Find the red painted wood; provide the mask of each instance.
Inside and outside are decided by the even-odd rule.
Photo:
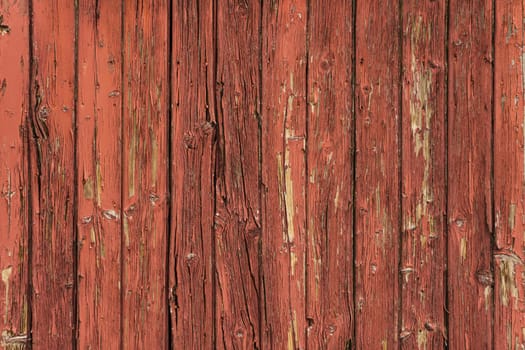
[[[74,99],[75,83],[75,8],[73,2],[66,0],[33,0],[32,5],[32,50],[31,97],[32,101],[30,117],[31,132],[30,156],[31,168],[31,231],[32,243],[31,250],[32,296],[32,343],[34,349],[58,349],[72,346],[76,320],[73,309],[75,277],[74,265],[75,237],[74,205],[75,201],[75,170],[74,137],[75,103]]]
[[[524,345],[523,226],[524,129],[523,4],[516,0],[384,1],[331,2],[299,0],[238,2],[230,0],[126,1],[3,0],[0,7],[0,346],[7,348],[24,348],[29,339],[35,349],[99,348],[256,349],[407,348],[495,349],[518,348]]]
[[[354,133],[352,119],[352,36],[353,30],[351,2],[328,2],[316,0],[309,3],[309,22],[308,123],[307,155],[308,161],[308,192],[307,261],[307,293],[306,306],[308,349],[349,349],[353,342],[353,280],[352,215],[353,209],[352,196],[353,188],[352,139]]]
[[[168,66],[168,29],[169,7],[167,1],[124,2],[123,70],[124,76],[123,107],[123,234],[122,319],[122,348],[146,348],[161,349],[166,347],[168,339],[167,284],[166,271],[168,199],[168,114],[169,93]]]
[[[306,78],[307,54],[306,49],[307,1],[286,0],[279,2],[264,2],[262,17],[262,176],[262,292],[261,307],[263,311],[262,320],[262,348],[272,348],[304,349],[306,345],[305,265],[306,227],[306,188],[307,184],[306,163]]]
[[[216,122],[215,112],[214,39],[213,23],[214,13],[214,1],[202,0],[196,2],[180,0],[173,2],[172,15],[172,79],[171,170],[172,184],[171,188],[170,277],[170,307],[173,347],[179,349],[210,349],[215,342],[213,254],[214,240],[213,236],[215,153],[214,139]]]
[[[446,265],[445,182],[445,117],[446,107],[445,100],[446,58],[445,54],[446,36],[446,5],[444,1],[425,2],[413,1],[404,1],[402,14],[403,28],[402,62],[403,66],[402,95],[402,165],[403,169],[402,188],[402,256],[401,260],[402,294],[401,345],[406,349],[443,349],[446,337],[445,311],[446,307],[445,272]]]
[[[28,340],[29,320],[30,314],[28,300],[28,270],[29,264],[28,243],[28,194],[29,190],[28,171],[27,116],[30,110],[29,101],[29,7],[26,1],[10,1],[3,2],[0,8],[0,68],[0,95],[0,119],[2,123],[0,134],[0,269],[2,282],[0,286],[0,343],[23,348]]]
[[[121,212],[121,145],[120,141],[121,129],[121,87],[121,17],[121,4],[117,2],[104,2],[88,0],[80,0],[78,14],[79,31],[78,36],[78,76],[77,127],[79,136],[77,141],[78,193],[78,216],[77,220],[78,232],[78,348],[118,348],[120,343],[120,302]]]
[[[525,346],[525,335],[522,331],[525,327],[525,299],[523,262],[525,245],[523,233],[525,228],[524,223],[525,208],[523,187],[525,175],[524,146],[524,91],[523,30],[523,2],[509,0],[495,2],[495,19],[494,106],[494,195],[496,240],[493,255],[494,261],[495,283],[494,300],[495,304],[494,317],[494,346],[499,349],[517,349]]]
[[[492,46],[492,1],[474,0],[465,1],[451,0],[449,4],[450,8],[448,54],[449,67],[448,82],[448,263],[448,322],[449,326],[448,343],[450,348],[473,349],[486,349],[492,347],[493,277],[491,266],[492,213],[491,182]]]
[[[216,21],[217,35],[217,73],[216,106],[217,110],[216,207],[215,221],[216,253],[216,300],[217,305],[216,326],[217,333],[216,347],[226,349],[257,349],[262,346],[259,331],[259,254],[261,231],[260,215],[259,167],[260,77],[260,51],[259,38],[261,7],[258,2],[239,3],[235,1],[222,1],[217,3],[217,17]]]
[[[398,1],[371,1],[357,3],[356,22],[356,147],[356,177],[355,192],[356,200],[355,263],[356,275],[355,306],[356,348],[393,348],[398,346],[398,318],[400,299],[398,270],[399,260],[399,219],[400,215],[399,200],[399,153],[400,141],[398,135],[400,119],[399,79],[400,49],[399,36],[400,30]]]

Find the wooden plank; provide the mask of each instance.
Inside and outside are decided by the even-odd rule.
[[[398,346],[398,318],[400,293],[398,284],[400,199],[399,194],[399,127],[400,119],[399,70],[400,30],[398,1],[375,1],[357,2],[356,17],[356,164],[356,195],[355,267],[356,279],[355,302],[356,348],[394,348]]]
[[[172,174],[171,196],[170,285],[170,307],[173,347],[179,349],[211,349],[214,345],[214,326],[213,251],[214,240],[213,235],[215,152],[214,143],[216,119],[215,115],[214,36],[213,24],[214,14],[214,2],[210,0],[188,1],[181,0],[173,2],[172,17],[172,90],[171,158]]]
[[[448,274],[449,348],[486,349],[492,347],[493,277],[491,270],[491,238],[492,221],[491,174],[492,71],[492,35],[493,21],[492,0],[449,0],[449,37],[448,50],[449,54],[448,103],[448,255]]]
[[[261,3],[254,1],[242,4],[231,0],[217,2],[217,87],[216,98],[218,132],[217,136],[216,209],[215,220],[217,287],[217,328],[216,347],[227,349],[258,349],[261,345],[259,330],[259,297],[260,293],[259,266],[259,249],[261,232],[260,215],[259,168],[260,74],[260,36]]]
[[[306,228],[306,129],[306,73],[307,61],[306,40],[307,18],[307,1],[286,0],[279,2],[268,1],[263,3],[262,25],[263,51],[262,75],[263,79],[262,104],[262,257],[262,336],[262,348],[281,348],[287,345],[289,349],[304,349],[306,344],[305,268]]]
[[[524,38],[523,11],[523,2],[514,0],[495,1],[496,19],[495,28],[494,99],[494,198],[496,247],[494,253],[495,290],[494,299],[495,303],[494,318],[494,348],[516,349],[525,347],[525,335],[523,331],[525,327],[525,299],[523,262],[525,245],[523,234],[525,227],[525,205],[524,201],[525,191],[523,187],[525,179],[524,127],[524,103],[525,63],[523,53]]]
[[[16,1],[10,0],[3,2],[0,8],[0,67],[4,67],[0,73],[0,118],[2,122],[0,138],[0,267],[2,282],[0,289],[0,331],[1,335],[0,344],[7,349],[16,347],[23,348],[28,339],[29,321],[28,269],[29,265],[28,246],[28,200],[29,184],[28,177],[27,130],[26,119],[29,112],[29,9],[27,1]]]
[[[31,248],[32,298],[32,340],[34,349],[57,349],[73,346],[76,317],[74,310],[74,288],[75,282],[74,259],[75,223],[74,219],[75,175],[74,131],[75,50],[75,3],[67,0],[34,0],[32,4],[33,27],[32,32],[32,102],[30,119],[32,138],[30,147],[31,177],[31,203],[32,244]]]
[[[443,348],[446,337],[445,306],[446,301],[445,278],[446,256],[445,215],[445,98],[446,58],[445,54],[446,36],[446,5],[444,1],[427,2],[423,3],[416,0],[403,2],[403,29],[402,62],[403,66],[402,95],[402,166],[403,170],[402,187],[402,251],[401,264],[402,284],[402,299],[401,342],[402,348],[411,349]]]
[[[121,199],[121,93],[121,3],[116,1],[79,0],[79,25],[77,126],[78,130],[77,153],[78,175],[77,185],[78,201],[78,274],[79,278],[78,293],[78,348],[118,348],[120,344],[120,297]]]
[[[353,341],[353,255],[352,239],[353,185],[352,143],[353,139],[352,108],[352,43],[353,30],[351,2],[330,2],[315,0],[309,4],[309,21],[308,120],[307,156],[308,160],[308,214],[306,275],[307,283],[306,315],[308,323],[308,349],[351,349]]]
[[[124,1],[124,36],[123,143],[123,264],[122,348],[146,348],[161,349],[167,347],[168,337],[167,281],[166,277],[168,213],[168,133],[169,117],[168,113],[169,85],[168,60],[169,56],[168,33],[169,6],[166,0],[158,1],[149,0],[138,2]]]

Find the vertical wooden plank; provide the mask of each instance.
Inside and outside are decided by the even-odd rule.
[[[398,1],[374,1],[365,2],[357,1],[356,20],[356,168],[356,208],[355,257],[356,289],[355,304],[356,344],[357,348],[394,348],[398,346],[398,317],[400,293],[398,284],[400,199],[399,194],[399,139],[398,134],[400,119],[399,100],[399,63],[400,53],[399,36],[400,30]]]
[[[78,166],[77,192],[78,204],[78,274],[79,278],[78,297],[79,326],[78,337],[79,348],[118,348],[120,343],[120,284],[121,212],[121,150],[120,146],[121,126],[121,54],[122,50],[121,37],[121,3],[117,1],[109,1],[79,0],[79,21],[77,126],[78,130],[77,162]]]
[[[169,86],[168,61],[169,57],[168,42],[168,28],[169,6],[166,0],[158,1],[149,0],[140,2],[124,1],[124,68],[123,157],[123,280],[122,343],[124,348],[146,348],[162,349],[166,347],[168,338],[166,282],[167,224],[168,213],[167,208],[168,127],[169,123],[168,106]]]
[[[516,349],[525,347],[525,299],[523,262],[525,245],[523,234],[525,227],[525,207],[524,198],[525,170],[524,135],[525,62],[523,54],[524,37],[523,2],[514,0],[495,1],[495,22],[494,103],[494,184],[496,244],[494,255],[495,289],[494,348]]]
[[[27,1],[16,1],[11,0],[3,2],[0,8],[0,67],[4,67],[0,73],[0,119],[2,126],[0,138],[0,267],[2,282],[0,289],[0,331],[1,335],[0,344],[7,349],[19,346],[23,349],[28,337],[28,268],[29,264],[28,247],[28,193],[29,189],[27,153],[27,131],[25,123],[29,109],[29,9]]]
[[[446,3],[442,1],[426,2],[422,3],[416,0],[403,1],[402,15],[403,37],[402,135],[402,165],[403,169],[402,190],[402,259],[401,264],[402,284],[402,315],[401,332],[402,348],[413,349],[443,348],[446,337],[445,310],[446,293],[445,289],[446,243],[444,216],[445,207],[445,71]]]
[[[486,349],[492,347],[493,277],[491,269],[491,239],[492,217],[491,181],[492,65],[492,31],[493,21],[492,0],[450,0],[449,37],[448,50],[449,54],[448,107],[448,211],[449,217],[448,258],[448,280],[449,348]]]
[[[213,255],[214,176],[215,172],[214,165],[215,154],[214,141],[215,118],[214,97],[215,85],[214,66],[214,0],[189,1],[180,0],[173,2],[172,17],[172,83],[171,166],[172,170],[171,201],[170,280],[170,306],[173,346],[177,349],[211,349],[214,345],[214,324]]]
[[[33,9],[32,48],[32,110],[31,119],[32,137],[30,149],[31,154],[32,242],[31,253],[32,269],[32,333],[33,349],[55,349],[71,347],[73,343],[73,330],[75,323],[73,287],[75,279],[74,262],[74,252],[75,224],[74,220],[75,172],[74,134],[75,46],[75,3],[68,0],[34,0],[32,5]]]
[[[308,349],[346,349],[352,346],[353,338],[353,305],[352,188],[353,170],[352,157],[352,43],[353,30],[351,2],[327,2],[320,0],[310,1],[309,38],[308,100],[309,115],[307,148],[308,166],[308,193],[307,266],[307,291]]]
[[[217,285],[217,347],[227,349],[257,349],[261,347],[259,331],[259,246],[261,233],[260,214],[259,170],[260,62],[260,33],[261,5],[256,1],[241,3],[231,0],[217,2],[217,105],[218,135],[217,139],[216,208],[215,221]]]
[[[262,110],[262,231],[263,287],[262,304],[263,310],[262,331],[262,348],[273,348],[304,349],[306,344],[305,296],[306,202],[306,99],[306,75],[307,59],[306,44],[307,14],[307,0],[285,0],[280,2],[268,1],[263,2],[262,36],[263,40],[263,63],[262,67],[263,87]]]

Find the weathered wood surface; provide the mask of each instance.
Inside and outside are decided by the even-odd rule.
[[[306,343],[305,277],[306,273],[306,192],[307,180],[306,157],[306,145],[307,123],[306,118],[307,98],[306,94],[307,52],[306,36],[307,22],[307,0],[287,0],[280,2],[264,2],[262,12],[262,109],[261,114],[262,152],[262,266],[261,307],[262,313],[262,348],[282,347],[286,346],[290,349],[305,349]]]
[[[76,67],[75,63],[76,47],[76,11],[74,3],[68,0],[36,0],[31,2],[32,7],[31,50],[31,110],[29,115],[30,165],[31,206],[29,220],[30,224],[31,318],[31,336],[34,349],[56,349],[75,345],[76,307],[75,303],[76,281],[75,234],[76,200],[75,124]]]
[[[448,167],[447,171],[448,253],[447,289],[448,297],[448,344],[451,349],[491,349],[493,338],[492,317],[494,310],[493,287],[494,283],[491,250],[493,215],[491,185],[492,161],[491,157],[492,121],[492,66],[493,60],[491,31],[493,22],[492,2],[486,0],[451,0],[449,4],[448,75]]]
[[[121,276],[120,264],[121,250],[121,170],[122,166],[121,143],[122,111],[121,30],[121,16],[114,16],[122,12],[120,2],[101,2],[89,0],[80,0],[78,4],[78,59],[77,140],[77,185],[78,203],[77,216],[78,240],[78,347],[83,349],[88,348],[117,348],[120,343],[120,326],[121,318],[120,314]]]
[[[168,221],[168,174],[169,154],[168,150],[169,130],[169,51],[169,3],[164,0],[147,0],[139,2],[123,1],[123,78],[122,101],[123,105],[122,138],[122,251],[121,311],[122,323],[121,343],[124,349],[146,348],[161,349],[168,345],[167,281]]]
[[[398,330],[400,299],[399,276],[400,194],[400,125],[401,121],[400,96],[400,10],[398,1],[374,1],[358,2],[356,16],[356,62],[355,111],[356,115],[355,208],[354,257],[355,271],[355,339],[357,348],[393,348],[398,346],[399,337]]]
[[[308,95],[307,114],[308,125],[306,146],[307,158],[307,208],[308,212],[307,223],[306,259],[307,272],[306,309],[308,349],[344,349],[352,346],[353,328],[353,250],[352,246],[353,200],[353,178],[352,149],[354,132],[352,113],[353,24],[352,19],[353,11],[350,1],[341,6],[326,6],[323,0],[310,1],[308,61],[307,91]]]
[[[28,217],[29,209],[28,140],[28,127],[26,123],[30,108],[29,85],[29,69],[30,65],[29,46],[30,31],[29,26],[29,5],[27,1],[14,1],[4,1],[0,15],[0,63],[0,67],[9,67],[9,69],[0,69],[0,119],[1,123],[0,140],[0,269],[2,281],[0,288],[0,344],[10,343],[22,346],[27,343],[29,336],[29,319],[31,312],[29,308],[29,246],[28,233],[30,229]]]
[[[169,349],[395,349],[519,349],[525,344],[524,229],[524,7],[520,0],[350,1],[291,0],[269,1],[198,0],[188,1],[3,0],[0,5],[0,345],[5,348],[66,349]]]
[[[524,36],[523,5],[522,1],[507,1],[495,2],[495,21],[494,102],[494,182],[495,244],[493,248],[494,274],[494,304],[495,309],[494,320],[494,348],[517,349],[525,347],[525,335],[523,331],[525,324],[525,281],[523,265],[525,243],[524,239],[525,219],[525,200],[524,117],[524,83],[525,63],[523,53]]]
[[[403,69],[402,86],[402,205],[402,222],[401,233],[402,251],[400,272],[402,280],[401,325],[400,336],[402,348],[407,349],[421,348],[426,349],[443,348],[446,340],[446,294],[444,277],[446,264],[445,181],[445,116],[446,108],[445,99],[446,59],[445,55],[446,13],[445,1],[438,1],[422,3],[416,0],[403,2],[402,17],[402,65]]]
[[[260,55],[259,34],[261,15],[261,7],[259,2],[254,1],[243,4],[233,1],[222,1],[217,3],[216,42],[216,101],[217,135],[215,229],[216,267],[216,342],[218,348],[231,349],[261,348],[261,338],[259,326],[260,261],[259,256],[261,229],[261,198],[259,189],[260,179],[260,135],[259,131],[261,94]]]
[[[216,338],[214,299],[214,250],[215,168],[215,127],[217,123],[215,113],[215,48],[214,13],[216,4],[210,0],[187,1],[181,0],[172,3],[172,50],[171,67],[172,71],[171,126],[171,220],[169,266],[170,281],[169,288],[172,339],[173,347],[179,349],[203,349],[212,348]]]

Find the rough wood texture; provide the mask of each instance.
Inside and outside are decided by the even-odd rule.
[[[75,268],[74,264],[75,238],[75,168],[74,137],[75,103],[74,99],[75,85],[75,11],[74,2],[67,0],[33,0],[32,5],[32,53],[30,135],[31,203],[31,227],[32,329],[32,343],[34,349],[60,349],[73,346],[75,319],[74,304]]]
[[[399,200],[399,125],[400,121],[399,90],[399,40],[400,27],[398,1],[371,1],[357,3],[356,33],[356,152],[356,195],[355,267],[356,273],[355,308],[356,348],[393,348],[398,346],[398,313],[400,302],[400,294],[398,285],[399,243],[399,219],[400,215]]]
[[[122,224],[123,229],[122,316],[122,348],[144,348],[161,349],[167,347],[168,337],[167,286],[166,256],[167,252],[168,180],[168,150],[169,124],[168,103],[169,99],[168,30],[169,6],[167,1],[146,0],[138,2],[124,1],[123,67],[124,71],[123,107],[123,209]]]
[[[231,349],[259,349],[261,345],[259,330],[259,248],[261,233],[260,212],[259,169],[260,74],[260,45],[259,38],[261,7],[257,1],[242,3],[235,1],[219,1],[217,7],[217,77],[216,106],[217,112],[216,205],[215,223],[217,284],[216,288],[217,318],[216,322],[217,336],[216,344],[218,348]]]
[[[0,347],[47,349],[89,348],[218,349],[511,349],[525,347],[525,237],[525,112],[524,3],[519,0],[366,0],[348,1],[294,0],[175,0],[110,1],[90,0],[0,0],[0,311]]]
[[[10,0],[3,2],[0,12],[0,68],[0,101],[0,119],[2,124],[0,135],[0,269],[2,282],[0,288],[0,345],[6,348],[24,348],[29,336],[28,273],[29,263],[28,248],[28,193],[29,189],[28,172],[27,116],[29,112],[29,10],[28,1],[16,1]]]
[[[450,0],[449,36],[448,47],[449,56],[448,95],[448,300],[449,321],[448,343],[451,349],[487,349],[492,347],[493,278],[491,263],[492,215],[491,176],[492,50],[492,2],[487,0]]]
[[[170,307],[173,347],[179,349],[211,349],[215,341],[213,270],[213,236],[215,153],[214,141],[216,121],[215,112],[215,83],[214,32],[213,26],[214,4],[211,0],[188,1],[180,0],[173,2],[172,17],[172,77],[171,172],[172,182],[171,193],[170,272]]]
[[[402,256],[401,260],[402,294],[401,344],[404,349],[430,349],[443,348],[446,338],[445,310],[446,306],[445,275],[446,260],[445,209],[445,89],[446,67],[445,44],[446,25],[445,18],[445,1],[423,2],[411,0],[403,2],[402,24],[403,30],[402,61],[403,69],[402,92],[402,165],[403,169],[402,186]]]
[[[495,43],[496,47],[494,68],[494,198],[496,247],[493,252],[495,280],[494,346],[498,349],[517,349],[525,347],[525,335],[522,330],[525,326],[525,306],[524,273],[523,264],[525,244],[523,235],[524,229],[525,205],[524,200],[525,190],[524,129],[524,83],[525,63],[523,55],[524,34],[523,13],[523,1],[507,0],[495,2]]]
[[[80,349],[118,348],[120,341],[120,300],[121,202],[121,96],[121,16],[121,4],[117,1],[80,0],[78,14],[79,29],[78,38],[78,75],[77,128],[78,132],[77,151],[78,178],[77,182],[78,210],[77,224],[78,228],[78,345]]]
[[[262,75],[263,79],[262,108],[262,267],[262,348],[273,348],[304,349],[306,345],[305,294],[306,194],[306,80],[307,54],[306,50],[307,2],[303,0],[297,1],[288,0],[279,2],[263,2],[262,55]]]
[[[307,264],[307,293],[306,306],[308,349],[350,349],[353,342],[353,283],[352,214],[353,210],[352,195],[353,188],[352,139],[353,132],[352,113],[352,7],[350,1],[336,7],[339,2],[316,0],[309,3],[309,29],[308,112],[307,152],[308,162],[308,193]]]

